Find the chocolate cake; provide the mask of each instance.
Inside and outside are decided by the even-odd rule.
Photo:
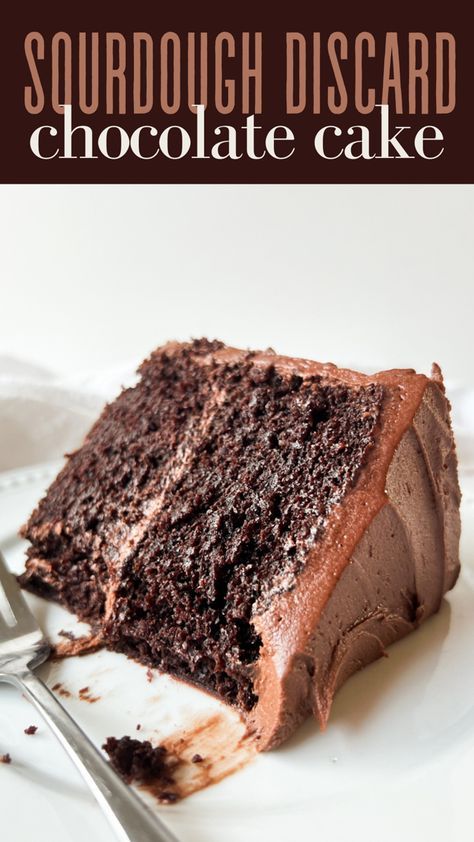
[[[141,741],[125,736],[121,738],[108,737],[105,743],[102,747],[108,755],[111,764],[121,777],[128,783],[135,781],[141,783],[153,781],[159,781],[166,786],[173,785],[174,781],[172,771],[176,761],[170,762],[166,749],[162,746],[153,747],[149,741]]]
[[[72,454],[23,530],[30,543],[23,586],[58,601],[95,626],[105,644],[142,662],[194,682],[242,711],[263,750],[279,744],[312,711],[324,728],[335,692],[348,676],[383,653],[386,646],[406,634],[439,609],[443,594],[455,584],[459,569],[459,494],[455,450],[440,369],[434,365],[431,379],[410,370],[394,370],[368,376],[327,364],[229,348],[218,342],[201,340],[185,344],[171,343],[156,351],[141,365],[139,382],[106,407],[79,450]]]

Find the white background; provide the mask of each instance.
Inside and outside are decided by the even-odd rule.
[[[473,326],[474,187],[397,186],[347,187],[152,186],[0,187],[0,272],[1,294],[0,353],[20,356],[61,372],[94,370],[124,362],[137,362],[156,346],[168,339],[207,335],[239,346],[272,347],[282,352],[368,368],[412,366],[427,372],[433,360],[440,362],[451,384],[474,383],[471,346]]]

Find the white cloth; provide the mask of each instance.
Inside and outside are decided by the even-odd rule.
[[[112,399],[120,392],[122,385],[130,385],[134,380],[133,366],[67,378],[60,378],[36,365],[0,355],[0,471],[8,470],[61,458],[66,453],[80,445],[84,435],[107,401]]]
[[[57,459],[80,445],[84,435],[106,402],[114,398],[122,388],[135,382],[134,365],[124,366],[110,370],[62,378],[33,364],[0,355],[0,471],[7,470]],[[448,394],[453,406],[453,419],[461,468],[470,472],[474,471],[474,389],[464,388],[448,389]]]

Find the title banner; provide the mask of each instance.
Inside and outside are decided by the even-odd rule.
[[[2,30],[2,118],[0,180],[4,183],[394,183],[472,183],[471,105],[474,55],[468,5],[441,9],[423,3],[402,5],[389,12],[383,3],[324,9],[321,4],[237,6],[132,4],[126,11],[109,4],[62,6],[52,3],[32,9],[20,6],[9,11],[9,25]]]

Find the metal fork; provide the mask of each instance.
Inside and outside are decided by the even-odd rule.
[[[64,748],[88,785],[119,839],[123,842],[177,842],[176,838],[118,776],[56,698],[33,671],[48,658],[51,649],[28,606],[13,575],[7,570],[3,557],[0,552],[0,681],[12,684],[21,690],[31,700]]]

